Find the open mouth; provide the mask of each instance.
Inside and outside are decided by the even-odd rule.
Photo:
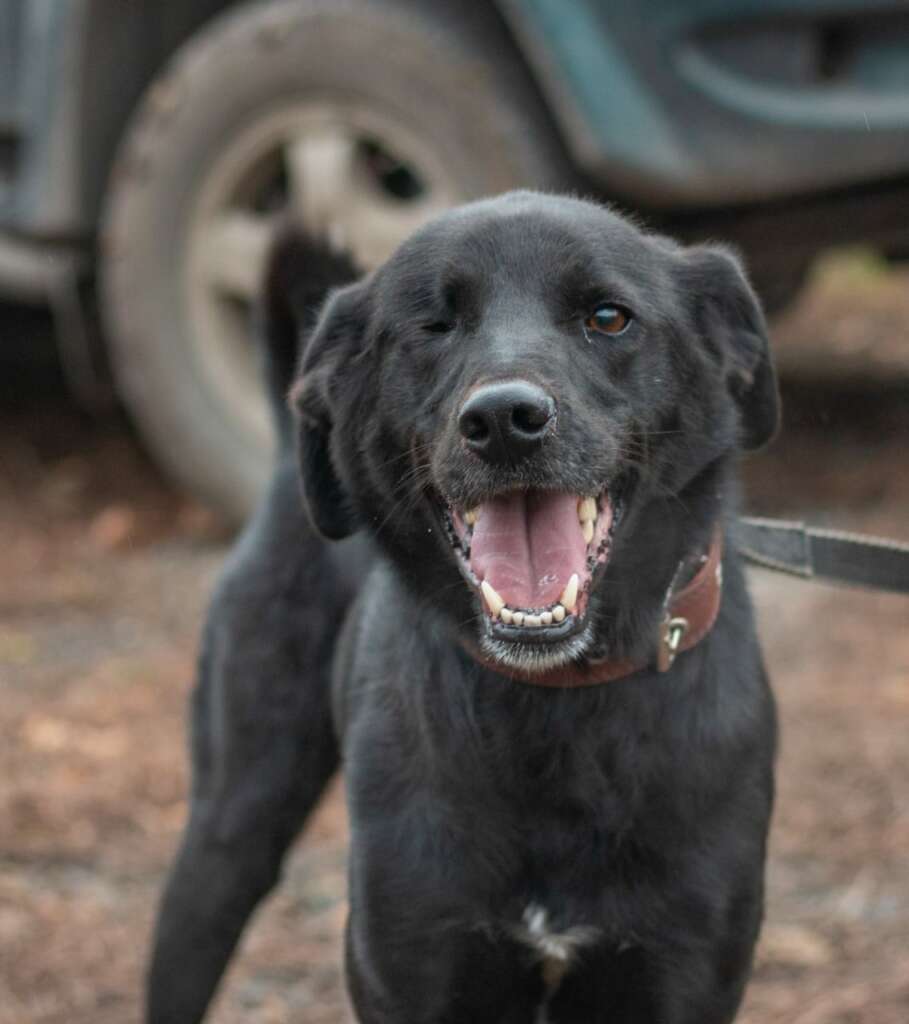
[[[469,509],[447,508],[448,532],[462,571],[481,603],[493,638],[522,643],[551,643],[567,638],[580,629],[588,604],[591,585],[598,571],[608,563],[614,533],[621,515],[621,504],[613,489],[605,488],[596,495],[578,495],[556,491],[520,490],[500,494]]]

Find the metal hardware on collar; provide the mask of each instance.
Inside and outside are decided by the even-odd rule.
[[[661,634],[657,652],[656,665],[658,671],[662,673],[668,670],[672,665],[679,651],[682,639],[690,627],[688,620],[683,617],[670,617],[668,613],[661,624]]]

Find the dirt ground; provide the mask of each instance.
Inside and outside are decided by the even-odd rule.
[[[1,368],[5,395],[0,422],[0,1024],[125,1024],[139,1019],[142,968],[155,901],[187,809],[183,713],[206,596],[225,553],[226,535],[213,516],[169,490],[150,466],[128,431],[115,422],[93,423],[73,411],[60,392],[12,365]],[[770,864],[768,914],[741,1024],[907,1024],[909,1007],[909,599],[800,582],[755,571],[752,583],[782,718],[783,742]],[[788,426],[772,449],[747,465],[749,509],[909,538],[909,280],[851,268],[828,272],[774,332],[787,377]],[[217,1024],[335,1024],[346,1019],[340,983],[340,931],[344,916],[345,815],[336,791],[292,854],[283,885],[254,921],[210,1019]],[[10,329],[10,311],[0,311],[0,330]]]

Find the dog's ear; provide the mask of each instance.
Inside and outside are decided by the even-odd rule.
[[[779,427],[780,407],[777,381],[770,350],[767,326],[759,300],[748,282],[740,262],[732,252],[720,245],[693,247],[687,251],[687,286],[696,308],[696,321],[704,341],[721,359],[728,389],[739,408],[742,446],[750,450],[760,448],[772,439]]]
[[[344,393],[345,373],[355,362],[366,332],[367,284],[360,282],[335,291],[328,298],[304,350],[298,381],[291,390],[291,401],[299,416],[299,457],[304,505],[312,523],[323,536],[335,540],[349,536],[358,529],[357,517],[338,468],[339,442],[335,429],[338,397]]]

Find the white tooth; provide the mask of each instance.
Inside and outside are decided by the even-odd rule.
[[[474,526],[479,517],[479,510],[475,508],[465,512],[464,517],[465,523],[469,526]]]
[[[592,497],[587,497],[578,502],[578,515],[579,521],[583,523],[596,521],[598,513],[596,499]]]
[[[528,627],[539,627],[541,624],[541,617],[538,615],[533,615],[529,614],[524,617],[524,625]]]
[[[518,626],[522,625],[525,617],[523,612],[519,611],[514,611],[512,614],[513,623]]]
[[[586,544],[590,544],[594,535],[594,522],[589,520],[582,523],[582,531]]]
[[[502,621],[507,624],[511,624],[513,620],[513,614],[511,610],[506,607],[503,607],[500,612],[500,616]]]
[[[553,611],[548,610],[541,613],[540,618],[542,625],[550,625],[553,620]]]
[[[555,622],[560,623],[566,618],[566,609],[560,604],[556,604],[552,609],[552,617]]]
[[[505,602],[489,583],[485,579],[481,583],[481,590],[485,600],[493,617],[497,617],[504,606]]]
[[[574,573],[570,578],[560,597],[560,602],[568,612],[574,612],[577,600],[579,585],[579,579],[578,574]]]

